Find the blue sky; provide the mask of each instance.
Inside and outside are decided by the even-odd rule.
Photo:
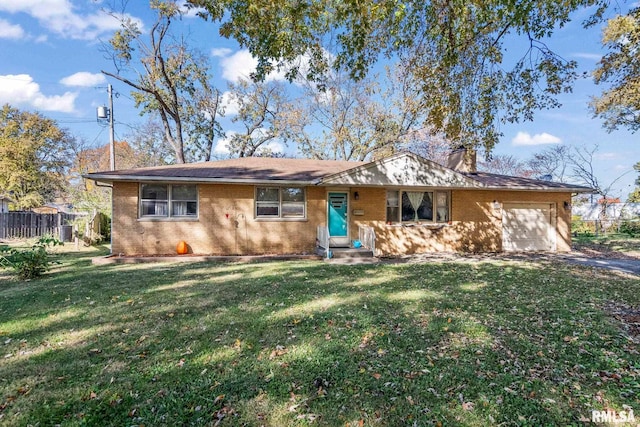
[[[100,50],[101,42],[107,42],[118,25],[117,21],[101,10],[107,2],[96,0],[0,0],[0,104],[8,103],[15,107],[38,112],[57,121],[74,135],[94,145],[108,143],[108,132],[96,122],[96,108],[107,103],[106,84],[111,83],[118,95],[114,101],[114,115],[116,122],[116,139],[122,139],[136,123],[143,121],[134,107],[129,88],[115,80],[105,78],[99,71],[103,69],[113,71],[113,67]],[[626,197],[637,175],[631,168],[640,160],[640,135],[621,130],[609,133],[603,130],[601,121],[591,117],[588,107],[589,98],[600,93],[601,88],[594,85],[590,77],[577,81],[573,94],[561,96],[562,108],[538,112],[534,121],[502,126],[503,137],[493,153],[513,155],[523,160],[553,144],[567,144],[591,148],[598,145],[596,174],[605,185],[626,173],[615,185],[613,195]],[[181,22],[193,45],[209,55],[218,88],[224,90],[227,83],[249,74],[255,66],[255,61],[247,51],[241,50],[235,42],[218,37],[214,26],[188,14]],[[555,33],[548,45],[567,59],[579,61],[579,72],[590,73],[603,53],[600,43],[601,27],[585,29],[580,24],[589,11],[581,11],[575,15],[573,21]],[[127,14],[148,27],[153,19],[146,0],[128,1]],[[517,43],[510,43],[508,54],[522,54]],[[217,146],[218,154],[224,155],[224,140]],[[223,124],[226,129],[231,129],[229,113]],[[272,79],[283,79],[283,75],[272,75]]]

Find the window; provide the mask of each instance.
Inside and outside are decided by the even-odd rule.
[[[263,218],[305,218],[305,193],[303,188],[297,187],[256,187],[256,217]]]
[[[429,192],[421,191],[403,191],[389,190],[387,193],[387,222],[449,222],[449,192],[441,191],[433,191]]]
[[[398,191],[387,191],[387,222],[397,222],[399,217],[399,202]]]
[[[196,217],[198,211],[197,188],[195,185],[178,185],[156,184],[141,184],[140,195],[140,217]]]

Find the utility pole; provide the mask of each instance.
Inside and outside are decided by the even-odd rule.
[[[115,170],[115,152],[114,129],[113,99],[113,89],[111,84],[108,84],[107,89],[108,89],[109,107],[101,106],[97,108],[97,121],[102,127],[108,120],[109,130],[109,143],[110,165],[110,170],[113,171]]]
[[[108,86],[109,108],[109,126],[110,148],[110,170],[113,171],[115,170],[115,153],[114,130],[114,124],[113,103],[113,99],[112,86],[110,83]]]

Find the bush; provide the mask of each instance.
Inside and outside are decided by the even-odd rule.
[[[636,220],[634,221],[623,221],[620,225],[619,231],[622,233],[627,234],[632,237],[640,236],[640,221]]]
[[[571,229],[574,236],[580,235],[582,234],[591,235],[595,232],[594,225],[593,221],[586,221],[582,220],[580,216],[573,215],[572,218]]]
[[[29,248],[25,249],[11,248],[7,246],[0,247],[0,266],[9,267],[14,269],[18,278],[22,280],[32,279],[38,277],[48,270],[51,263],[47,249],[50,246],[62,245],[63,243],[53,237],[43,236],[37,240],[37,242]]]

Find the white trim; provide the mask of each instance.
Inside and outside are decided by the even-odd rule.
[[[253,210],[254,220],[259,221],[307,221],[307,196],[306,187],[297,185],[256,185],[254,188],[254,208]],[[303,192],[304,201],[302,202],[303,210],[303,216],[283,216],[283,202],[283,198],[282,189],[284,188],[300,188]],[[258,215],[257,211],[258,207],[258,202],[257,198],[258,192],[258,188],[278,189],[278,216]],[[293,202],[297,204],[301,202]]]
[[[155,182],[151,183],[147,182],[138,182],[138,211],[137,220],[141,220],[145,221],[149,220],[156,221],[193,221],[199,219],[199,211],[200,207],[199,200],[200,197],[198,184],[192,183],[187,184],[183,183],[174,184],[170,183],[163,183]],[[143,215],[143,208],[142,185],[146,184],[159,185],[163,184],[167,186],[167,215]],[[172,207],[173,199],[173,185],[191,185],[195,187],[196,193],[196,215],[172,215],[173,205]],[[192,202],[192,200],[188,200],[185,202]],[[177,200],[181,202],[185,200]]]

